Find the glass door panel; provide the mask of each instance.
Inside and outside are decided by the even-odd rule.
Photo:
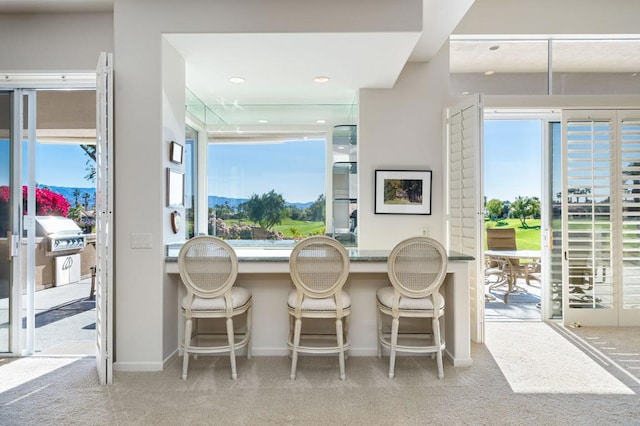
[[[11,93],[0,93],[0,353],[9,352],[10,348],[11,312],[11,276],[10,245],[9,235],[12,228],[11,211],[12,194],[10,189],[11,179],[11,159],[12,155],[10,142],[11,106]]]
[[[551,207],[545,211],[548,217],[549,228],[546,228],[546,233],[543,238],[549,245],[549,277],[550,289],[549,287],[547,310],[544,316],[546,318],[562,318],[562,312],[562,192],[562,161],[561,128],[560,122],[552,122],[550,125],[550,135],[551,157],[549,171],[550,175],[549,180],[550,190],[546,202]]]

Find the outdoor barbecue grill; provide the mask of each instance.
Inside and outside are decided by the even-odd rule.
[[[68,284],[79,281],[81,277],[81,257],[79,253],[84,250],[86,243],[86,238],[79,226],[72,220],[64,217],[56,216],[36,216],[36,236],[41,237],[45,239],[46,255],[53,257],[55,284],[57,286]]]
[[[56,216],[36,216],[36,236],[41,237],[46,237],[48,240],[47,248],[50,253],[61,254],[68,254],[81,251],[86,246],[86,240],[81,229],[76,224],[73,220],[64,217]]]

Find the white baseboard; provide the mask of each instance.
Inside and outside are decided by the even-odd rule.
[[[168,356],[167,356],[163,362],[163,370],[172,362],[173,362],[175,358],[177,358],[179,354],[179,350],[177,349],[176,349]]]
[[[163,371],[163,362],[115,362],[113,365],[113,370],[123,372],[144,372]]]

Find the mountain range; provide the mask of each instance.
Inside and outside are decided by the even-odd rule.
[[[52,191],[62,195],[69,203],[73,207],[76,203],[76,198],[74,194],[74,190],[79,190],[80,194],[77,201],[80,205],[84,205],[85,203],[83,196],[85,193],[89,194],[88,205],[89,209],[93,209],[95,205],[95,188],[91,187],[66,187],[39,185],[41,186],[45,186]],[[223,205],[227,203],[232,207],[236,207],[240,204],[248,201],[248,198],[233,198],[211,195],[208,198],[208,207],[212,208],[218,205]],[[299,203],[285,203],[289,206],[294,206],[303,209],[309,208],[313,204],[313,200],[309,202]]]
[[[37,185],[40,187],[45,187],[56,193],[62,195],[69,203],[71,207],[75,206],[76,202],[76,198],[74,194],[75,189],[79,191],[79,195],[77,199],[78,204],[85,205],[85,201],[83,197],[85,193],[89,194],[90,196],[87,201],[88,209],[93,209],[95,206],[95,187],[66,187],[43,185]]]
[[[208,207],[211,208],[215,207],[217,205],[223,205],[227,203],[231,207],[236,207],[242,203],[247,202],[249,198],[232,198],[213,195],[209,195],[208,198]],[[298,203],[294,203],[284,202],[288,206],[294,206],[303,209],[309,208],[313,203],[313,201],[310,202]]]

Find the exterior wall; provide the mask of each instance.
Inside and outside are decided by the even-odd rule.
[[[48,252],[47,245],[48,241],[44,238],[38,237],[35,242],[36,246],[35,259],[35,283],[36,291],[56,286],[55,279],[55,256],[51,256]],[[90,243],[95,243],[95,234],[87,235],[87,245],[84,250],[80,252],[81,266],[81,279],[89,278],[91,275],[90,267],[95,265],[95,246]],[[26,278],[26,266],[27,244],[25,239],[22,245],[22,276]],[[8,256],[8,246],[6,238],[0,238],[0,255]],[[0,276],[7,276],[9,264],[3,261],[0,265]],[[8,296],[0,294],[0,298]],[[26,288],[26,284],[22,287]]]

